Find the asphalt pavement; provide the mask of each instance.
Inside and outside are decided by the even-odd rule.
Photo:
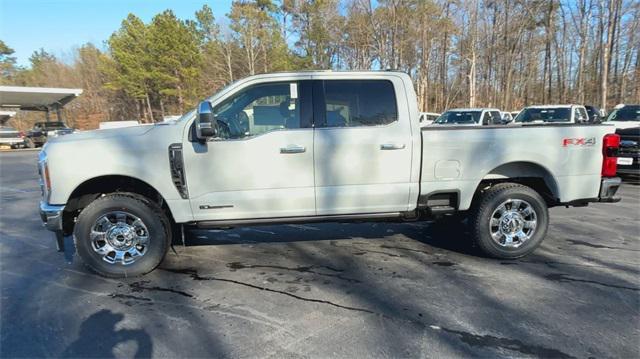
[[[39,197],[35,152],[0,152],[0,357],[341,357],[523,357],[584,358],[595,357],[640,358],[640,186],[625,182],[620,192],[623,200],[615,204],[593,204],[586,208],[553,208],[547,239],[535,253],[519,261],[501,261],[480,257],[462,230],[429,223],[334,223],[253,227],[219,231],[188,231],[187,246],[176,246],[157,270],[143,277],[120,280],[102,278],[88,271],[73,253],[56,253],[53,235],[42,227],[37,208]]]

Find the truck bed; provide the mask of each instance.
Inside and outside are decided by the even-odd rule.
[[[604,135],[616,131],[611,125],[545,124],[541,125],[483,126],[479,127],[428,127],[422,129],[422,165],[420,179],[420,197],[429,196],[437,193],[456,192],[459,198],[458,209],[465,210],[469,208],[474,194],[482,180],[521,177],[542,177],[557,201],[561,203],[598,198],[602,160],[602,143]]]

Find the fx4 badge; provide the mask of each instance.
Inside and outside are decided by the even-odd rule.
[[[564,138],[562,141],[562,145],[563,147],[572,146],[594,146],[596,143],[596,139],[597,138],[594,137],[590,138]]]

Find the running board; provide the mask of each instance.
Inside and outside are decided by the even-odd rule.
[[[200,221],[195,223],[197,227],[205,229],[210,228],[224,228],[242,226],[263,225],[267,225],[289,223],[303,223],[326,222],[371,221],[383,219],[402,219],[404,215],[400,212],[390,212],[386,213],[377,213],[361,214],[339,215],[310,216],[290,217],[262,218],[223,220]]]

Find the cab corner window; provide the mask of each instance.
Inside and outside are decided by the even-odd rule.
[[[324,87],[325,108],[324,113],[324,127],[354,127],[386,125],[397,121],[398,117],[396,99],[393,84],[386,80],[325,80]]]
[[[299,85],[295,82],[285,82],[253,85],[242,90],[215,106],[213,112],[217,121],[219,137],[221,139],[240,139],[255,136],[276,130],[301,128],[300,99],[297,95]]]

